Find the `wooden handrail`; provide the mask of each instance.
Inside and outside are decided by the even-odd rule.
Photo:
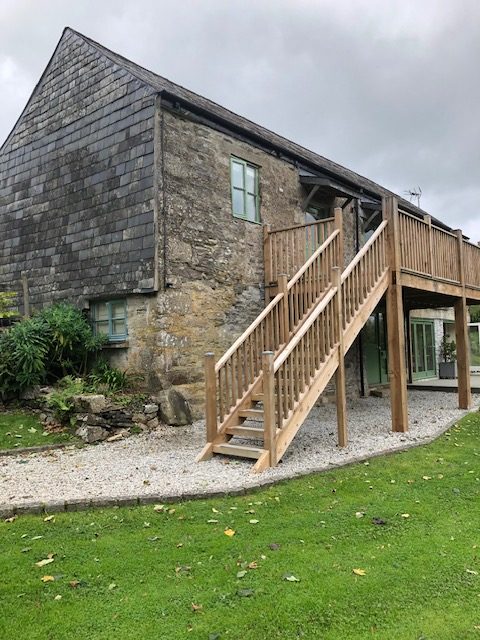
[[[385,219],[375,231],[373,235],[369,239],[359,252],[342,273],[342,283],[346,279],[356,266],[363,258],[366,253],[367,253],[371,246],[386,227],[388,223]]]

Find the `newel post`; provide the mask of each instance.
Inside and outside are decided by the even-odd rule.
[[[217,435],[217,396],[216,385],[215,362],[215,357],[213,353],[210,352],[205,354],[205,385],[206,401],[205,405],[206,417],[206,421],[207,443],[212,443]]]
[[[263,387],[263,392],[264,398],[263,402],[264,408],[264,448],[270,452],[270,466],[276,466],[276,439],[275,416],[275,399],[274,388],[275,384],[274,375],[274,356],[273,352],[267,351],[262,353]]]
[[[287,344],[289,340],[290,331],[289,322],[289,309],[288,286],[288,278],[286,274],[281,274],[278,278],[278,293],[283,293],[283,299],[281,300],[280,313],[280,343]]]
[[[339,229],[339,240],[338,245],[339,249],[338,258],[338,265],[343,271],[344,261],[344,243],[343,220],[343,211],[341,207],[336,207],[334,210],[334,223],[335,229]]]
[[[271,229],[271,224],[264,224],[263,227],[264,260],[264,271],[265,293],[265,302],[267,305],[270,298],[270,284],[273,280],[272,265],[272,252]]]
[[[346,447],[348,439],[346,416],[346,384],[344,354],[343,323],[342,289],[341,280],[341,271],[339,267],[332,267],[332,285],[338,289],[335,295],[335,324],[336,340],[338,343],[338,366],[336,372],[336,395],[337,425],[338,443],[340,447]]]

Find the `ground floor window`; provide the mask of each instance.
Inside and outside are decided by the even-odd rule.
[[[101,301],[97,302],[91,304],[91,315],[95,335],[107,335],[110,342],[117,342],[126,340],[127,336],[127,311],[126,300]]]
[[[411,319],[411,347],[412,369],[412,376],[413,380],[435,377],[437,372],[436,367],[435,340],[434,323],[432,320],[417,319]]]

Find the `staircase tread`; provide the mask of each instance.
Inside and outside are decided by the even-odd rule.
[[[213,452],[228,455],[250,458],[258,459],[263,452],[264,451],[261,447],[257,447],[248,445],[240,445],[225,443],[213,445]]]

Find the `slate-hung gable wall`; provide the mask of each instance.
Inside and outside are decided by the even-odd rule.
[[[83,305],[88,299],[153,289],[155,284],[155,239],[153,193],[154,171],[154,129],[155,93],[124,70],[116,67],[74,34],[67,32],[60,44],[56,55],[27,111],[0,155],[0,283],[11,288],[18,287],[22,269],[27,273],[32,305],[40,306],[55,299],[66,299]]]

